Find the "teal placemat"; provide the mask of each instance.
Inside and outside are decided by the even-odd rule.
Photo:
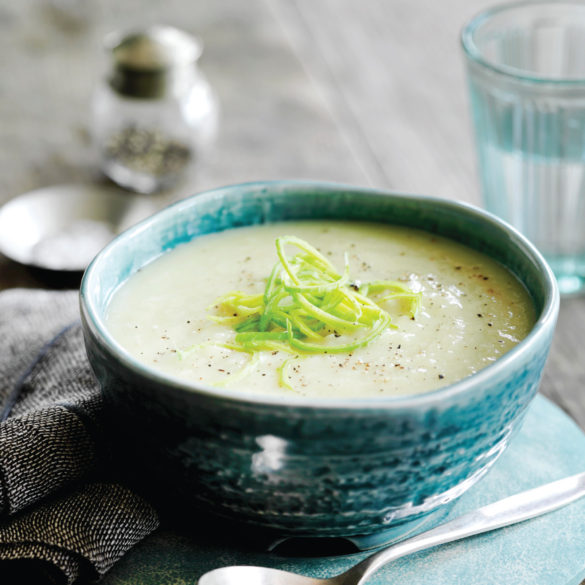
[[[528,522],[417,554],[397,561],[379,571],[368,583],[377,585],[578,585],[585,576],[585,499],[566,508]],[[194,524],[189,533],[161,530],[130,551],[102,580],[102,585],[195,585],[199,576],[208,570],[230,564],[258,564],[291,570],[316,577],[326,577],[342,571],[367,555],[363,553],[343,557],[304,559],[281,558],[271,554],[246,552],[229,547],[208,544]],[[585,435],[563,412],[540,395],[532,405],[522,428],[511,446],[482,481],[461,498],[447,519],[520,491],[585,470]]]

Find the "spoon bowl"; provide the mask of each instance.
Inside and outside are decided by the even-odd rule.
[[[7,257],[22,264],[48,270],[67,272],[82,272],[97,253],[114,238],[117,234],[156,211],[153,202],[144,197],[105,185],[95,184],[69,184],[41,188],[16,197],[0,208],[0,251]]]
[[[263,567],[249,566],[230,566],[211,571],[202,576],[199,581],[199,585],[233,585],[237,584],[262,585],[340,585],[344,582],[340,580],[347,572],[330,579],[321,579],[313,578],[277,569]]]

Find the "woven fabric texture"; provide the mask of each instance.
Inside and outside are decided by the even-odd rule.
[[[158,515],[148,502],[118,482],[114,474],[107,431],[102,424],[102,406],[98,387],[87,361],[79,322],[77,292],[11,290],[0,293],[0,335],[3,340],[0,361],[0,563],[35,563],[40,571],[49,568],[53,582],[72,583],[80,579],[93,579],[103,574],[128,550],[158,526]]]

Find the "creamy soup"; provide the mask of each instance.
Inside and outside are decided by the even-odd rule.
[[[197,238],[193,242],[179,246],[134,274],[113,296],[107,312],[107,327],[115,339],[131,354],[146,365],[188,382],[235,389],[247,392],[292,396],[335,397],[358,397],[422,393],[459,380],[492,363],[522,340],[534,325],[534,307],[525,289],[511,273],[488,257],[455,242],[422,231],[379,224],[309,221],[279,223],[234,229]],[[324,350],[317,353],[283,345],[289,332],[273,323],[274,346],[256,351],[243,351],[234,345],[244,319],[253,319],[221,303],[230,291],[261,298],[274,265],[278,262],[275,239],[291,234],[311,244],[346,278],[346,290],[355,291],[367,304],[366,292],[392,321],[362,348],[351,346],[368,334],[368,324],[342,334],[333,325],[325,327],[309,322]],[[408,292],[404,295],[369,294],[368,282],[394,281]],[[326,345],[346,344],[348,351],[327,351]],[[302,250],[288,244],[285,251],[289,259]],[[297,337],[311,343],[312,339],[298,332]],[[375,316],[369,330],[380,324]]]

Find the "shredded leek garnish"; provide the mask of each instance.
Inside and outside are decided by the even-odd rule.
[[[382,307],[392,301],[398,301],[401,309],[414,318],[420,306],[420,293],[413,292],[401,282],[388,280],[365,283],[350,282],[349,263],[346,253],[344,270],[341,274],[319,251],[305,241],[294,236],[284,236],[276,239],[276,251],[278,259],[267,280],[263,294],[249,294],[239,291],[232,291],[218,298],[213,307],[221,313],[210,317],[215,321],[230,326],[236,331],[234,342],[221,345],[226,348],[251,354],[251,361],[237,376],[238,380],[248,374],[257,362],[258,351],[282,351],[293,355],[284,361],[278,371],[280,385],[290,389],[288,370],[293,359],[316,353],[349,353],[368,344],[389,327],[394,327],[389,312]],[[293,245],[301,251],[288,258],[285,248]]]

